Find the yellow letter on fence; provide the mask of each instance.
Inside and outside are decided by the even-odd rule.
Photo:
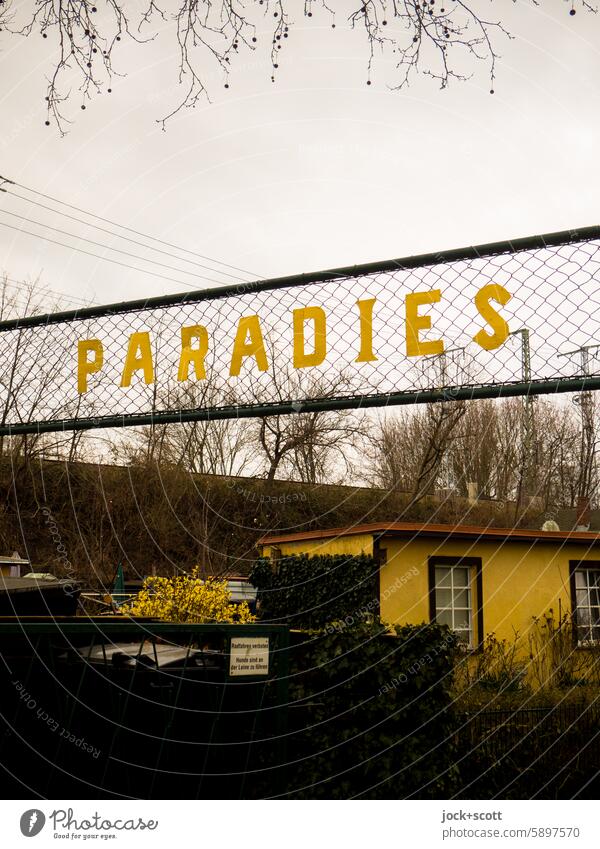
[[[259,318],[256,314],[240,318],[234,342],[230,367],[230,376],[239,376],[243,359],[250,356],[255,357],[258,369],[262,371],[268,371],[268,364]],[[250,340],[246,341],[248,335]]]
[[[441,290],[431,290],[427,292],[420,292],[408,294],[405,300],[406,322],[406,356],[432,355],[444,353],[444,343],[442,339],[427,341],[420,341],[419,332],[431,328],[431,316],[419,316],[418,311],[419,306],[436,303],[441,300]]]
[[[208,330],[203,326],[195,325],[181,328],[181,351],[177,381],[184,381],[188,379],[190,364],[194,364],[195,375],[198,380],[202,380],[206,378],[206,373],[204,364],[204,360],[208,351]],[[199,344],[198,348],[192,348],[192,340],[199,339]]]
[[[505,288],[498,284],[488,284],[480,289],[476,294],[474,300],[477,310],[494,331],[492,334],[482,329],[473,337],[474,341],[486,350],[493,350],[501,346],[506,340],[509,334],[509,325],[488,302],[494,300],[503,306],[507,304],[512,296]]]
[[[373,308],[377,298],[372,299],[360,300],[356,302],[359,309],[360,317],[360,353],[354,362],[364,362],[375,361],[378,359],[373,352],[373,328],[372,324],[373,318]]]
[[[145,384],[154,383],[154,372],[150,336],[149,332],[137,332],[130,335],[129,339],[127,352],[120,387],[129,387],[131,384],[132,376],[135,371],[142,370]]]
[[[101,341],[97,339],[89,339],[78,341],[78,359],[77,382],[78,393],[85,393],[88,389],[88,376],[99,371],[103,365],[103,346]],[[88,352],[93,352],[95,357],[91,360],[88,360]]]
[[[293,365],[296,369],[320,365],[326,359],[326,316],[324,311],[321,307],[313,306],[293,310]],[[314,321],[314,351],[306,354],[305,345],[305,332],[304,323],[309,320]]]

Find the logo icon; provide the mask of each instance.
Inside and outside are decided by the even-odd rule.
[[[38,809],[31,809],[24,812],[20,819],[20,828],[23,835],[27,837],[33,837],[40,833],[45,824],[46,818],[43,812]]]

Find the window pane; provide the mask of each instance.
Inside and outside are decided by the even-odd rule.
[[[449,589],[436,589],[436,608],[450,608],[452,605],[452,591]]]
[[[459,567],[453,567],[453,581],[454,587],[469,587],[469,571],[467,568]]]
[[[591,588],[589,592],[590,600],[589,602],[591,606],[600,606],[600,590],[597,588]]]
[[[455,634],[456,634],[460,642],[466,643],[469,646],[471,642],[470,632],[461,630],[455,630]]]
[[[590,611],[589,607],[577,607],[577,624],[580,626],[588,626],[591,624]]]
[[[437,612],[436,616],[436,620],[439,624],[443,625],[447,625],[452,630],[452,610],[442,610]]]
[[[582,570],[575,570],[575,582],[577,588],[583,588],[587,586],[586,576],[586,572]]]
[[[589,584],[597,587],[600,586],[600,571],[589,571],[588,574],[588,580]]]
[[[468,611],[455,611],[454,616],[454,626],[455,630],[462,630],[470,628],[470,617]]]
[[[449,588],[451,585],[451,569],[446,567],[436,567],[435,574],[436,587],[445,587]]]
[[[470,608],[470,589],[459,590],[454,591],[454,606],[457,608]]]

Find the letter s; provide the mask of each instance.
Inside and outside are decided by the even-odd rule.
[[[509,333],[508,324],[490,304],[490,300],[494,300],[503,306],[507,304],[512,296],[505,288],[498,284],[488,284],[480,289],[475,295],[474,302],[479,313],[491,327],[494,332],[490,333],[482,329],[473,337],[474,341],[486,350],[493,350],[501,346],[507,340]]]

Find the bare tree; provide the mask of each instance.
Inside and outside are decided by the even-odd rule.
[[[523,429],[522,425],[523,405],[518,397],[504,400],[469,402],[448,417],[452,403],[445,402],[446,417],[440,405],[430,405],[429,410],[402,411],[380,423],[374,438],[374,482],[386,488],[413,493],[413,501],[439,487],[441,483],[461,497],[469,495],[468,484],[474,483],[478,496],[516,504],[517,516],[535,498],[541,510],[548,512],[576,506],[580,479],[580,425],[573,406],[540,398],[536,402],[536,425],[531,452],[537,468],[521,504],[519,498]],[[594,452],[591,470],[592,480],[597,477],[597,454]]]
[[[419,445],[420,435],[419,411],[400,408],[396,413],[388,415],[374,425],[371,435],[370,467],[372,472],[368,482],[390,491],[408,492],[413,490],[416,478],[415,459],[415,445]]]
[[[193,107],[208,93],[208,79],[215,68],[221,74],[223,87],[228,88],[237,57],[244,51],[262,49],[264,41],[270,58],[272,82],[285,55],[284,49],[299,19],[326,21],[334,30],[338,23],[362,34],[365,43],[366,84],[370,84],[376,55],[389,56],[397,71],[396,89],[405,86],[417,70],[428,75],[445,88],[452,79],[466,79],[471,74],[470,59],[486,63],[493,93],[497,39],[508,34],[499,20],[487,20],[476,0],[446,4],[432,0],[405,0],[401,4],[384,0],[349,0],[341,6],[324,0],[312,0],[302,3],[291,0],[219,0],[215,2],[150,0],[138,7],[119,0],[36,0],[29,4],[2,0],[0,7],[0,28],[7,36],[42,37],[49,45],[46,125],[54,121],[62,133],[70,120],[64,114],[70,91],[78,91],[80,109],[85,109],[93,95],[111,91],[114,78],[122,76],[112,63],[127,43],[137,47],[161,38],[177,56],[174,75],[182,87],[182,95],[160,121],[164,129],[165,121],[182,109]],[[575,7],[593,10],[588,0],[575,0],[569,12],[575,15]]]
[[[456,427],[466,412],[466,403],[454,401],[427,405],[422,419],[423,428],[419,462],[416,477],[411,496],[411,503],[415,503],[432,491],[438,478],[442,463],[455,436]]]
[[[319,375],[313,376],[291,367],[282,353],[271,343],[272,370],[268,373],[268,383],[255,383],[252,392],[257,403],[267,400],[273,402],[300,399],[292,404],[296,411],[291,415],[273,415],[258,419],[254,429],[253,443],[265,465],[266,480],[271,483],[279,471],[284,470],[292,478],[309,483],[338,480],[352,474],[352,450],[356,442],[365,432],[362,418],[351,410],[302,412],[303,398],[319,399],[348,393],[352,381],[343,373],[328,369],[327,376]]]
[[[352,475],[351,449],[362,430],[361,422],[348,411],[332,412],[313,412],[301,413],[291,416],[271,416],[261,418],[257,431],[257,440],[266,460],[266,480],[272,482],[278,471],[285,470],[290,477],[306,483],[333,482],[341,481]]]
[[[44,336],[24,329],[7,331],[0,343],[0,426],[31,421],[40,417],[39,412],[43,408],[47,412],[54,405],[60,407],[64,416],[75,411],[65,400],[66,394],[62,391],[68,379],[65,369],[57,368],[47,358]],[[70,433],[46,434],[29,434],[0,436],[0,455],[9,453],[24,459],[36,456],[48,456],[75,459],[79,454],[83,438],[82,432],[75,431]],[[36,280],[26,283],[13,284],[5,273],[0,279],[0,320],[7,320],[61,308],[61,303]]]
[[[453,488],[458,495],[464,497],[468,495],[468,484],[474,483],[479,494],[485,496],[492,497],[496,496],[498,472],[502,478],[504,471],[504,464],[500,460],[498,449],[498,416],[496,404],[491,400],[467,404],[462,420],[458,423],[453,443],[450,449],[450,463]]]
[[[457,437],[457,427],[467,410],[465,402],[450,401],[430,404],[413,411],[402,411],[399,415],[383,419],[373,438],[374,451],[373,456],[374,482],[389,490],[411,492],[411,503],[416,503],[426,495],[433,492],[439,480],[442,465]]]
[[[538,399],[537,404],[537,413],[540,424],[536,431],[537,443],[538,486],[536,493],[541,500],[545,511],[566,507],[573,507],[577,504],[578,488],[578,463],[579,431],[577,418],[572,407]]]
[[[155,424],[138,428],[131,439],[125,439],[119,434],[115,434],[112,443],[112,454],[115,459],[129,463],[156,463],[160,465],[174,465],[194,474],[233,476],[241,474],[246,464],[251,437],[252,425],[248,419],[215,419],[165,424]],[[236,396],[230,387],[220,385],[214,375],[204,381],[186,384],[169,384],[160,402],[167,409],[204,409],[217,406],[236,406]]]

